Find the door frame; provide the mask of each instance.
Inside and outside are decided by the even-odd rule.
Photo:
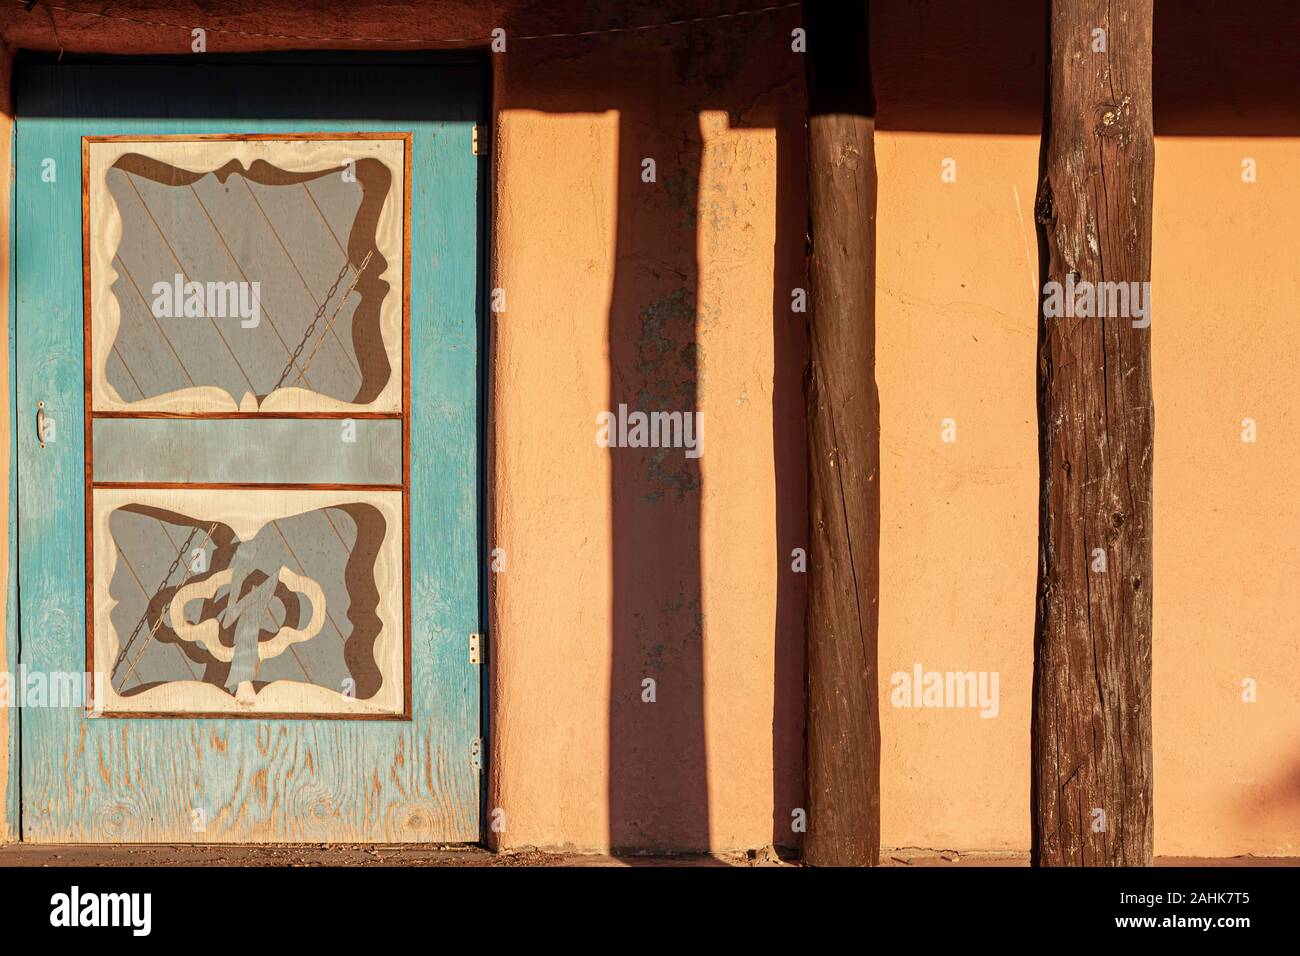
[[[137,66],[206,63],[218,66],[254,65],[302,68],[347,64],[364,65],[461,66],[475,70],[480,97],[479,141],[491,142],[495,119],[493,72],[487,54],[472,51],[288,50],[251,53],[205,54],[70,54],[20,50],[0,61],[0,81],[7,81],[7,109],[0,113],[0,176],[8,176],[5,248],[9,266],[1,273],[7,284],[7,384],[9,437],[6,464],[8,481],[6,545],[3,560],[6,583],[0,664],[20,687],[22,662],[19,583],[18,434],[29,423],[17,403],[17,284],[19,252],[17,241],[18,186],[15,168],[19,125],[14,78],[26,64],[52,62],[86,65],[132,64]],[[478,419],[474,441],[476,572],[477,631],[486,652],[491,595],[487,561],[490,549],[492,477],[489,451],[494,419],[491,375],[492,333],[489,307],[493,212],[493,173],[487,149],[477,152],[475,209],[477,214],[476,269],[474,316],[476,326],[475,401]],[[22,805],[22,707],[0,707],[0,783],[4,796],[0,812],[0,843],[24,840]],[[490,656],[483,652],[478,670],[479,728],[478,845],[488,841],[489,746],[491,704]],[[415,595],[404,610],[409,621]],[[405,456],[411,454],[408,435]],[[417,359],[411,349],[410,364]]]

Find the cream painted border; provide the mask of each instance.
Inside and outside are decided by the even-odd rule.
[[[118,275],[111,264],[122,233],[122,219],[105,185],[107,172],[124,154],[133,152],[189,170],[215,170],[233,159],[247,167],[258,159],[294,173],[341,166],[348,161],[371,157],[383,163],[394,177],[376,226],[376,242],[388,265],[381,277],[391,286],[380,309],[380,328],[391,370],[389,380],[374,401],[365,405],[340,401],[304,388],[281,388],[267,397],[260,406],[241,410],[269,412],[401,412],[403,391],[402,368],[404,253],[405,141],[401,139],[320,139],[264,139],[86,140],[88,178],[86,183],[89,225],[93,411],[227,412],[240,410],[239,397],[214,386],[196,386],[133,402],[125,401],[107,381],[106,366],[120,321],[120,308],[111,290]]]
[[[135,503],[173,510],[206,522],[220,521],[230,526],[242,541],[251,539],[268,521],[340,504],[364,502],[381,510],[388,530],[378,552],[375,571],[380,598],[376,611],[383,625],[375,643],[375,659],[385,679],[376,697],[362,701],[322,687],[300,682],[276,681],[266,685],[246,707],[222,689],[197,681],[172,681],[128,698],[118,695],[106,677],[96,685],[103,687],[102,711],[107,714],[206,714],[401,715],[404,709],[405,667],[402,542],[402,495],[399,491],[147,489],[95,488],[93,493],[94,549],[94,658],[97,669],[116,659],[120,644],[110,616],[116,603],[107,591],[118,560],[108,528],[109,515],[120,506]]]

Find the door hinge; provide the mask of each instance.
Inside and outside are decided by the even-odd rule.
[[[473,769],[477,772],[482,773],[484,768],[482,747],[483,743],[482,738],[476,737],[471,744],[471,764]]]
[[[471,142],[472,154],[476,156],[484,156],[488,155],[490,148],[489,138],[486,130],[481,130],[479,125],[475,124],[472,129],[472,138]]]
[[[482,635],[479,633],[471,633],[469,636],[469,663],[476,665],[481,665],[483,661],[483,646]]]

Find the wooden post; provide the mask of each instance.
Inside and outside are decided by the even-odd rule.
[[[879,400],[874,375],[874,325],[876,174],[873,144],[875,106],[870,77],[866,1],[849,4],[811,3],[804,6],[808,45],[811,362],[807,391],[809,466],[808,726],[807,733],[808,830],[803,841],[803,860],[814,865],[875,865],[878,861],[880,837],[879,763],[880,749],[877,679],[879,476]]]
[[[1032,734],[1033,860],[1038,865],[1151,865],[1153,849],[1151,697],[1153,399],[1151,390],[1149,283],[1152,224],[1153,146],[1151,71],[1153,0],[1051,0],[1049,114],[1037,215],[1047,256],[1038,363],[1040,451],[1040,547]],[[1099,284],[1126,283],[1128,309],[1118,288]]]

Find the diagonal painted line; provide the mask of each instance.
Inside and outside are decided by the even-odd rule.
[[[146,610],[152,599],[146,587],[144,586],[121,544],[114,539],[114,543],[118,553],[121,557],[124,565],[139,588],[145,599]],[[176,644],[171,645],[177,650],[191,675],[198,679],[198,675],[194,672],[192,663],[182,649]],[[175,547],[169,536],[168,541]]]
[[[276,240],[315,306],[319,307],[320,303],[287,247],[272,221],[246,179],[239,177],[246,189],[261,213]],[[352,355],[346,347],[336,331],[332,330],[334,338],[345,359],[360,376],[360,370]]]
[[[170,241],[151,211],[135,184],[133,174],[127,173],[126,178],[142,207],[154,225],[181,273],[189,280],[189,275],[180,261]],[[241,364],[213,318],[209,316],[209,320],[213,327],[247,384],[250,392],[256,395],[256,388]]]
[[[279,525],[278,520],[273,519],[271,523],[281,538],[290,555],[298,566],[300,573],[305,576],[309,576],[303,563],[296,553]],[[334,628],[341,641],[345,643],[347,639],[335,621],[332,615],[327,608],[326,616],[330,623]]]
[[[148,640],[142,645],[142,649],[132,661],[124,678],[123,682],[132,675],[137,665],[142,658],[145,650],[148,646]],[[150,630],[149,635],[150,640],[154,637],[162,623],[164,614],[170,606],[170,601],[160,612],[158,619]],[[180,581],[177,585],[178,591],[190,577],[189,566],[185,564],[185,570]],[[214,521],[205,534],[205,543],[211,540],[211,535],[219,523]],[[177,556],[177,560],[183,557],[184,545]],[[146,615],[148,610],[146,606]]]
[[[208,210],[192,184],[188,187],[226,253],[243,279],[245,283],[251,285],[251,281],[246,274]],[[292,352],[280,332],[268,310],[263,306],[262,311],[276,336],[285,350],[286,354],[292,356]],[[305,367],[300,376],[305,379]]]
[[[155,316],[151,308],[126,264],[119,254],[114,257],[131,284],[145,309],[146,314],[151,318],[171,353],[191,386],[195,384],[190,373]]]

